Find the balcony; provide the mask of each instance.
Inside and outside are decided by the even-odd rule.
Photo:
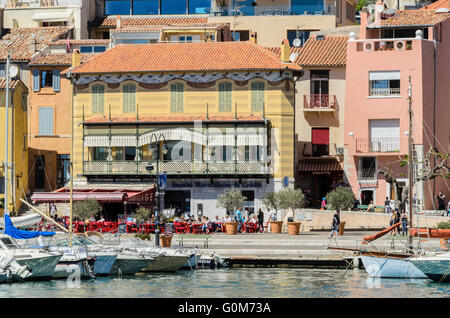
[[[246,4],[241,3],[235,10],[233,7],[219,6],[214,9],[211,9],[211,14],[215,16],[277,16],[300,15],[335,15],[335,8],[331,6],[324,7],[323,5],[260,5],[254,6],[250,3]]]
[[[186,162],[164,161],[159,161],[159,172],[171,175],[260,175],[268,174],[268,164],[261,161],[249,162]],[[142,161],[83,161],[83,174],[87,176],[100,175],[109,176],[120,175],[147,176],[156,174],[156,162]],[[154,171],[147,171],[146,168],[149,165],[154,165]]]
[[[303,110],[309,112],[334,112],[337,107],[337,100],[335,95],[321,94],[315,94],[311,95],[304,95],[304,105]]]
[[[398,38],[400,39],[374,39],[354,40],[356,43],[356,50],[359,52],[371,52],[376,51],[374,52],[386,51],[395,52],[408,51],[413,49],[413,42],[412,38],[404,39]]]
[[[394,88],[388,87],[384,87],[380,88],[374,87],[370,87],[369,95],[372,96],[399,96],[400,94],[400,87],[392,87]]]
[[[400,152],[400,138],[356,138],[356,152],[363,153],[369,153],[373,152],[382,153],[396,153]]]
[[[362,169],[358,169],[358,178],[359,180],[368,181],[375,181],[377,177],[376,170],[375,168],[360,168]]]

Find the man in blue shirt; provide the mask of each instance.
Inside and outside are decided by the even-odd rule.
[[[240,209],[237,209],[236,214],[236,220],[238,223],[238,228],[237,230],[239,234],[241,227],[242,223],[243,225],[243,221],[242,212],[241,214]]]

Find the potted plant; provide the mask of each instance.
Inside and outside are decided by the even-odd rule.
[[[232,235],[237,234],[238,224],[234,219],[234,212],[231,212],[243,208],[246,198],[247,197],[243,196],[241,191],[232,189],[228,191],[224,194],[223,194],[218,197],[217,206],[225,209],[232,217],[232,222],[225,222],[226,233]]]
[[[280,202],[281,208],[287,209],[291,209],[293,214],[292,221],[288,222],[288,233],[291,235],[298,235],[299,233],[301,222],[294,221],[296,218],[295,209],[301,209],[305,204],[305,197],[301,189],[288,188],[279,192]]]
[[[164,231],[165,232],[160,235],[160,243],[162,247],[170,247],[173,233],[173,224],[174,210],[172,209],[165,209],[160,212],[162,213],[161,214],[160,219],[163,224],[164,222]]]
[[[102,208],[96,199],[85,199],[87,200],[77,201],[73,206],[73,218],[81,220],[84,222],[92,216],[98,214]],[[84,226],[84,231],[86,231],[86,223]]]
[[[338,214],[339,214],[341,210],[349,210],[353,208],[356,200],[355,199],[353,191],[350,187],[339,187],[334,190],[330,192],[326,195],[327,204],[327,208],[330,209],[330,208],[335,209]],[[340,223],[339,231],[339,235],[343,235],[343,233],[346,222],[345,221]]]
[[[269,209],[271,209],[275,210],[276,214],[278,214],[278,209],[280,209],[280,198],[279,193],[273,192],[267,192],[263,197],[262,201],[264,206]],[[282,227],[282,221],[270,221],[270,229],[272,233],[281,233]]]

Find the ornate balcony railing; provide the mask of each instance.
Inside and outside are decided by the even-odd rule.
[[[189,174],[205,175],[220,174],[228,174],[259,175],[268,174],[268,164],[261,161],[235,162],[187,162],[165,161],[159,161],[159,172],[170,175]],[[156,161],[151,162],[147,161],[83,161],[83,175],[90,175],[152,175],[156,173]],[[146,167],[151,165],[155,168],[151,171],[147,171]]]
[[[332,110],[336,109],[337,101],[336,96],[334,95],[322,94],[315,94],[311,95],[304,95],[304,109],[307,110]]]
[[[363,168],[358,170],[358,179],[361,180],[373,180],[377,178],[376,171],[376,169],[374,168]]]
[[[400,152],[400,138],[356,138],[356,151],[361,153],[374,152]]]

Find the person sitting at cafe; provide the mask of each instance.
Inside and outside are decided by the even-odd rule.
[[[221,223],[218,214],[217,216],[216,214],[215,219],[212,223],[213,231],[216,232],[221,228],[222,223]]]

